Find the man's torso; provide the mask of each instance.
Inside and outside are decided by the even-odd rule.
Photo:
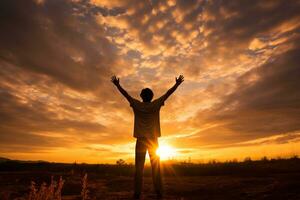
[[[134,99],[131,103],[131,107],[133,108],[134,114],[134,137],[140,137],[151,138],[160,137],[161,133],[160,132],[160,118],[159,114],[161,106],[163,105],[163,101],[159,98],[151,102],[141,102],[137,100]]]

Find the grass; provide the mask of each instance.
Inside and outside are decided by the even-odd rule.
[[[204,164],[186,163],[163,163],[164,184],[166,192],[166,199],[274,199],[300,199],[300,168],[300,160],[297,156],[289,159],[269,159],[265,158],[257,161],[247,159],[243,162],[232,161],[221,163],[216,161]],[[127,199],[131,197],[132,193],[134,166],[129,164],[115,165],[103,165],[50,163],[44,162],[28,163],[13,161],[7,161],[0,164],[0,199],[22,199],[37,200],[60,199],[64,200],[79,199]],[[153,193],[150,166],[145,167],[144,199],[154,199]]]
[[[51,177],[51,181],[49,185],[47,186],[48,185],[44,182],[41,184],[39,188],[37,187],[35,182],[33,181],[31,181],[30,191],[28,196],[28,200],[60,200],[62,199],[61,195],[61,191],[65,181],[64,181],[61,176],[58,181],[59,182],[55,182],[53,179],[53,177]]]

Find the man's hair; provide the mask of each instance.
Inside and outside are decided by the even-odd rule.
[[[147,88],[146,88],[142,89],[142,90],[140,94],[140,96],[143,100],[143,102],[149,102],[151,101],[153,97],[153,93],[151,89]]]

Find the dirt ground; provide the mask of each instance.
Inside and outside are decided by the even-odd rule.
[[[180,200],[191,199],[207,200],[218,199],[269,199],[300,200],[300,173],[285,173],[283,174],[252,176],[250,174],[243,176],[181,176],[164,177],[165,199],[176,199]],[[81,199],[80,195],[82,184],[80,175],[60,174],[56,174],[44,172],[0,172],[0,200],[11,199],[27,199],[29,191],[30,182],[34,180],[38,184],[49,181],[52,174],[56,180],[61,175],[65,181],[62,191],[62,199],[66,200]],[[88,187],[90,199],[131,199],[132,195],[133,178],[129,176],[105,176],[97,174],[88,174]],[[155,196],[153,192],[152,181],[150,177],[145,177],[143,195],[142,199],[146,200],[155,199]]]

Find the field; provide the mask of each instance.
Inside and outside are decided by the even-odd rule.
[[[165,196],[165,199],[256,199],[300,199],[300,159],[296,158],[286,159],[268,160],[237,162],[198,164],[187,163],[167,164],[163,164]],[[30,192],[31,181],[35,181],[37,191],[43,182],[49,185],[52,177],[56,182],[61,176],[64,182],[61,192],[62,199],[82,199],[83,176],[87,173],[87,180],[85,180],[87,195],[87,199],[131,199],[132,195],[133,178],[134,166],[125,164],[119,165],[99,165],[77,164],[67,164],[40,162],[33,162],[5,161],[0,164],[0,199],[27,199]],[[155,199],[152,187],[151,172],[149,167],[146,167],[145,171],[144,190],[143,199]]]

